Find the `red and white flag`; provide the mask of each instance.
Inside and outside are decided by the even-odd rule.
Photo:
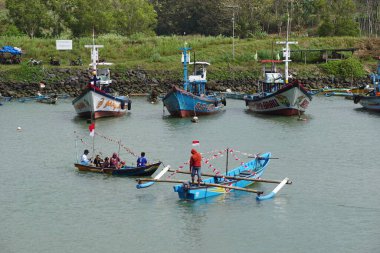
[[[91,123],[89,126],[90,136],[93,137],[94,137],[95,133],[95,123]]]
[[[192,146],[199,146],[200,145],[199,140],[193,140],[192,142]]]

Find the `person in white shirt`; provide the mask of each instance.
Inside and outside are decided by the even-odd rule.
[[[90,152],[86,149],[85,151],[84,149],[84,153],[81,157],[80,163],[83,165],[89,165],[91,161],[90,160],[87,156],[89,153]]]

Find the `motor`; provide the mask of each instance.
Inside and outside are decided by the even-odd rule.
[[[56,66],[60,66],[60,61],[55,59],[55,57],[50,57],[50,65]]]
[[[29,65],[37,66],[38,65],[42,65],[42,60],[37,60],[33,58],[30,58],[28,62]]]
[[[71,60],[70,62],[70,66],[82,66],[83,65],[81,57],[78,57],[77,60]]]

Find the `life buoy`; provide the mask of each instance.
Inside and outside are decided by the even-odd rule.
[[[131,110],[131,102],[132,101],[128,100],[128,110]]]
[[[226,106],[226,99],[224,98],[223,97],[222,101],[221,101],[224,106]]]
[[[121,109],[123,110],[125,107],[125,101],[121,101]]]

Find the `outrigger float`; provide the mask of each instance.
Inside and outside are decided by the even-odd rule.
[[[270,161],[271,157],[271,153],[268,152],[255,157],[254,159],[235,168],[223,174],[212,174],[202,173],[202,177],[210,177],[205,179],[199,184],[192,184],[188,181],[184,180],[160,179],[167,171],[177,173],[190,174],[190,172],[178,170],[169,170],[170,165],[166,167],[153,179],[137,179],[138,184],[136,186],[137,189],[147,188],[157,182],[164,183],[175,183],[174,191],[178,193],[179,198],[185,200],[197,200],[220,195],[235,191],[243,191],[257,194],[256,200],[265,200],[273,198],[283,187],[286,184],[290,184],[292,183],[287,177],[280,181],[276,180],[272,180],[260,179]],[[245,188],[256,182],[279,184],[276,188],[269,193],[264,195],[264,192],[259,190]],[[227,148],[227,162],[228,160],[228,153],[230,152]]]

